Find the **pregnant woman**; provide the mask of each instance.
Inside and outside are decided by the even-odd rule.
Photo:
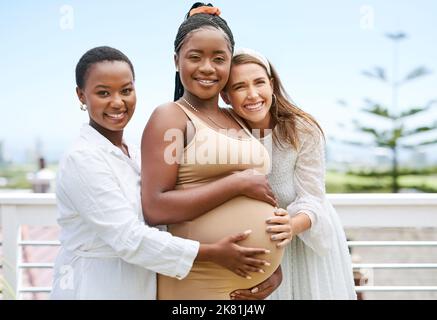
[[[144,224],[140,196],[140,156],[136,147],[125,142],[123,132],[134,113],[136,101],[134,69],[130,60],[119,50],[108,47],[97,47],[86,52],[79,61],[76,67],[77,94],[83,111],[88,111],[89,123],[82,126],[80,136],[64,155],[58,170],[56,195],[59,214],[58,221],[61,228],[61,248],[55,263],[51,299],[156,299],[156,271],[171,277],[182,278],[187,275],[194,261],[214,261],[235,272],[252,268],[254,264],[262,266],[265,261],[253,258],[256,253],[265,253],[264,249],[243,248],[235,243],[248,236],[244,234],[228,237],[212,245],[175,237]]]
[[[250,272],[241,271],[240,277],[213,263],[207,262],[195,262],[188,276],[181,281],[163,276],[158,278],[158,299],[230,299],[231,291],[241,288],[251,288],[270,277],[278,268],[282,255],[282,246],[288,243],[290,237],[288,215],[281,211],[275,212],[276,201],[266,178],[270,165],[268,152],[228,111],[218,106],[219,95],[228,80],[234,43],[232,33],[224,20],[220,18],[218,8],[195,4],[180,27],[175,42],[176,86],[174,102],[159,106],[152,115],[143,133],[142,146],[142,196],[144,217],[151,225],[165,224],[173,235],[208,243],[239,230],[251,229],[253,234],[241,244],[269,249],[270,253],[260,257],[271,262],[260,268],[255,264]],[[266,230],[266,221],[279,225],[275,235],[280,242],[272,242]]]

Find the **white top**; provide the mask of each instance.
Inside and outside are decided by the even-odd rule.
[[[140,152],[133,146],[127,144],[130,158],[89,125],[84,125],[77,141],[64,156],[59,165],[56,193],[59,213],[58,222],[61,227],[61,249],[56,261],[52,295],[52,299],[156,299],[156,272],[172,277],[183,278],[188,274],[199,249],[199,242],[174,237],[169,233],[147,226],[144,222],[142,213],[140,189]]]
[[[313,130],[305,132],[303,127],[299,127],[299,146],[297,150],[287,145],[282,148],[273,143],[272,135],[265,136],[262,140],[267,149],[271,151],[272,170],[268,177],[274,193],[278,199],[280,208],[286,208],[291,217],[303,211],[310,217],[312,224],[310,229],[294,237],[291,243],[286,247],[281,265],[283,276],[283,280],[280,286],[269,298],[274,299],[286,300],[295,299],[356,299],[351,261],[343,228],[336,212],[332,205],[327,201],[325,191],[325,164],[324,141],[322,136]]]

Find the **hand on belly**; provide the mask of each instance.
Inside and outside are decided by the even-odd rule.
[[[238,276],[230,271],[212,263],[196,263],[193,267],[191,276],[200,277],[210,281],[214,278],[220,280],[231,283],[236,289],[249,288],[267,279],[277,268],[280,264],[283,253],[283,248],[277,248],[276,243],[271,240],[269,235],[266,231],[266,219],[274,215],[274,207],[267,203],[242,196],[230,200],[200,217],[188,222],[169,226],[169,231],[174,235],[199,241],[202,243],[214,243],[227,236],[241,232],[249,229],[253,231],[248,238],[240,242],[239,245],[255,248],[263,248],[268,249],[271,253],[264,255],[260,255],[259,258],[267,260],[271,264],[263,268],[266,273],[251,273],[251,279],[246,279]]]

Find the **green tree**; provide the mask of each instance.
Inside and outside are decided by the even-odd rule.
[[[399,177],[407,173],[400,170],[399,161],[399,152],[402,150],[414,150],[427,145],[437,144],[437,139],[426,140],[420,137],[421,133],[433,131],[437,128],[437,121],[415,127],[407,126],[407,124],[412,117],[419,114],[424,114],[428,111],[436,104],[437,100],[431,100],[423,105],[411,106],[404,110],[400,110],[398,104],[399,91],[404,85],[430,74],[430,70],[423,66],[420,66],[415,68],[402,77],[398,76],[399,43],[408,37],[404,32],[386,34],[386,37],[393,42],[393,74],[391,78],[388,77],[386,70],[382,67],[377,66],[370,70],[364,71],[363,75],[383,83],[390,87],[392,96],[391,99],[391,106],[386,106],[378,102],[368,98],[364,99],[365,107],[360,109],[360,114],[364,113],[368,114],[372,117],[383,119],[387,125],[382,128],[373,124],[368,124],[361,120],[352,120],[356,131],[372,136],[372,143],[366,143],[354,140],[342,141],[352,145],[364,147],[378,147],[388,150],[391,157],[391,164],[389,170],[373,170],[370,172],[352,172],[356,175],[362,175],[384,177],[391,177],[391,190],[395,193],[399,191]],[[347,103],[342,99],[337,102],[341,105],[349,107]],[[417,143],[407,143],[415,135]]]

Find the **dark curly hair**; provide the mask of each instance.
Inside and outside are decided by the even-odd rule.
[[[120,51],[114,48],[107,46],[99,46],[101,47],[96,47],[89,50],[82,56],[76,66],[75,74],[76,76],[76,84],[79,88],[83,89],[85,85],[88,70],[93,64],[104,61],[123,61],[127,63],[132,71],[133,77],[135,80],[135,75],[133,66],[131,62],[127,56]]]

